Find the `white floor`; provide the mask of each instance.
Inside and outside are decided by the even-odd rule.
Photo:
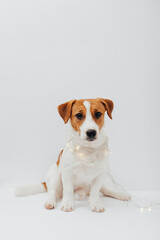
[[[113,240],[111,239],[136,240],[160,240],[160,207],[149,211],[140,212],[131,202],[127,205],[124,202],[109,198],[102,197],[102,200],[107,210],[103,213],[94,213],[90,211],[87,200],[85,201],[75,203],[75,210],[69,213],[65,213],[60,210],[60,202],[55,210],[46,210],[43,206],[47,196],[46,193],[29,197],[18,198],[14,197],[11,189],[7,188],[0,189],[0,239],[5,240],[15,239],[18,240],[57,239],[77,239],[75,240],[84,239],[106,239]],[[160,192],[132,192],[134,195],[154,200],[160,202]]]

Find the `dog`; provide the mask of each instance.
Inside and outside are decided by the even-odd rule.
[[[58,199],[62,198],[62,203],[61,210],[68,212],[74,210],[74,199],[83,199],[87,196],[89,196],[89,202],[91,210],[95,212],[103,212],[105,209],[100,200],[100,192],[105,196],[112,197],[121,200],[128,201],[131,196],[127,193],[110,191],[107,186],[107,176],[109,173],[108,158],[109,156],[108,139],[105,133],[104,127],[105,119],[105,111],[110,119],[112,119],[112,113],[114,105],[112,101],[108,99],[97,98],[95,99],[90,99],[72,100],[58,106],[58,111],[65,124],[70,120],[71,128],[70,137],[64,147],[59,154],[58,161],[51,166],[46,178],[46,182],[39,184],[15,188],[15,196],[21,196],[30,195],[48,191],[48,198],[45,204],[45,209],[51,209],[55,208]]]

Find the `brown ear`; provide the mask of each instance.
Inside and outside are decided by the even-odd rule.
[[[60,115],[64,121],[65,125],[67,123],[71,115],[72,109],[72,107],[76,100],[72,100],[70,101],[65,103],[58,106],[58,111]]]
[[[114,105],[112,101],[108,99],[106,99],[100,98],[101,103],[103,104],[106,110],[108,115],[110,118],[111,120],[112,118],[112,113]]]

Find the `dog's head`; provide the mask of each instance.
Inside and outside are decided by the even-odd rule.
[[[70,101],[65,103],[58,106],[58,111],[60,115],[63,119],[66,124],[70,118],[71,125],[72,127],[75,131],[80,140],[83,141],[90,143],[94,141],[97,142],[101,135],[101,130],[104,124],[105,111],[112,120],[113,103],[111,100],[107,99],[99,98],[95,98],[97,99],[92,99],[72,100]]]

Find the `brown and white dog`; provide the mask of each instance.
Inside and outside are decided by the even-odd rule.
[[[100,191],[103,195],[122,200],[129,200],[130,196],[126,193],[114,192],[107,188],[107,175],[109,174],[108,163],[108,157],[109,153],[107,137],[106,137],[104,129],[105,111],[112,120],[113,102],[108,99],[98,98],[96,99],[92,99],[72,100],[58,106],[58,112],[66,124],[70,119],[71,127],[71,132],[70,137],[64,148],[60,152],[57,163],[52,165],[46,177],[46,182],[41,184],[15,188],[15,196],[21,196],[30,195],[42,192],[48,191],[48,199],[45,204],[46,209],[51,209],[55,208],[57,200],[63,197],[61,210],[68,212],[74,209],[74,198],[82,199],[86,196],[89,196],[89,203],[92,211],[99,212],[103,212],[104,208],[100,200]]]

